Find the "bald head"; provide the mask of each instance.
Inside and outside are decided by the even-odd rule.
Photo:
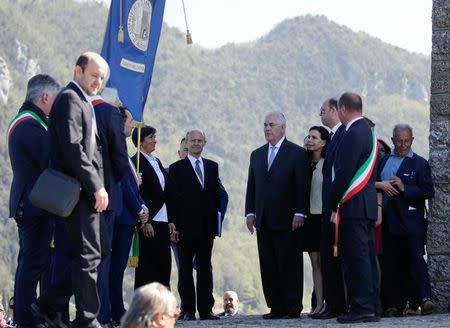
[[[100,90],[108,74],[109,68],[108,63],[98,54],[94,52],[84,52],[78,59],[75,66],[74,75],[74,79],[87,95],[92,96],[97,94]]]

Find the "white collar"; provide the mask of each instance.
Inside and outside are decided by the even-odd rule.
[[[277,142],[278,143],[272,146],[269,142],[269,148],[271,147],[275,147],[276,149],[280,149],[282,142],[287,138],[284,136]]]
[[[358,116],[360,117],[357,117],[352,120],[346,124],[346,131],[348,131],[351,125],[355,122],[364,118],[362,116]]]
[[[192,165],[195,166],[196,161],[199,160],[201,165],[203,165],[203,161],[201,156],[198,158],[195,157],[188,153],[188,155],[187,156]]]
[[[342,124],[341,122],[338,122],[331,130],[331,131],[334,135],[336,132]]]
[[[86,93],[81,87],[75,80],[70,81],[77,86],[84,96],[86,100],[90,101],[89,102],[91,101],[91,97],[86,94]]]

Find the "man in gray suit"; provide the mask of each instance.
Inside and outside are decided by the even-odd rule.
[[[102,154],[94,110],[88,99],[99,91],[108,72],[108,63],[99,55],[92,52],[81,54],[77,61],[74,72],[74,79],[58,95],[53,105],[49,128],[51,149],[50,154],[50,166],[55,169],[75,178],[81,183],[82,188],[80,198],[71,215],[65,221],[69,237],[68,243],[72,252],[71,265],[71,279],[66,279],[57,285],[54,285],[32,305],[32,310],[49,324],[51,328],[63,328],[67,326],[61,322],[58,314],[73,292],[75,296],[77,312],[71,327],[93,328],[100,325],[96,319],[99,309],[99,299],[97,289],[97,268],[102,258],[108,254],[111,248],[105,242],[107,235],[106,227],[101,224],[100,215],[107,208],[109,201],[108,195],[104,187],[104,182]]]
[[[270,313],[264,315],[263,319],[292,318],[298,318],[302,309],[303,271],[303,261],[300,249],[300,229],[304,223],[306,210],[305,205],[306,173],[306,151],[299,146],[287,140],[285,136],[286,120],[282,112],[274,112],[267,114],[264,123],[265,138],[268,143],[252,152],[250,160],[245,209],[247,226],[251,234],[256,227],[262,284],[267,306],[271,309]]]

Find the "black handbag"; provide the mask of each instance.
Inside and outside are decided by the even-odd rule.
[[[68,217],[72,212],[79,200],[81,185],[78,180],[59,171],[47,167],[41,174],[35,184],[29,195],[29,200],[33,205],[46,211],[61,217]]]

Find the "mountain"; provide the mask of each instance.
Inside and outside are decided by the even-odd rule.
[[[206,49],[195,45],[187,46],[182,32],[164,24],[155,65],[154,75],[145,113],[145,122],[157,128],[158,141],[156,154],[166,166],[176,160],[179,141],[188,128],[199,127],[207,133],[205,156],[219,162],[222,180],[230,195],[230,202],[226,220],[224,236],[215,242],[213,261],[216,296],[228,289],[235,289],[246,305],[246,311],[265,311],[265,304],[262,295],[255,238],[246,231],[243,218],[245,190],[250,151],[264,143],[263,124],[265,112],[282,110],[287,116],[287,137],[300,145],[310,126],[320,124],[319,109],[324,99],[351,90],[362,93],[365,114],[377,123],[376,130],[379,136],[388,142],[394,123],[411,123],[415,132],[415,150],[422,155],[428,155],[430,58],[389,45],[364,33],[357,33],[322,16],[307,15],[283,21],[262,37],[250,43],[231,44],[215,49]],[[0,131],[5,137],[7,125],[23,101],[27,79],[38,72],[50,73],[64,85],[71,79],[74,64],[80,53],[89,50],[100,51],[108,9],[103,3],[53,0],[2,0],[0,4],[0,25],[3,29],[0,41]],[[17,254],[17,233],[13,220],[8,220],[8,204],[11,172],[4,136],[0,142],[0,217],[5,219],[0,227],[0,293],[6,296],[11,294]],[[129,279],[126,284],[128,295],[132,287]],[[305,292],[305,303],[310,301]],[[176,274],[172,278],[175,288]],[[135,151],[130,145],[130,154]]]

